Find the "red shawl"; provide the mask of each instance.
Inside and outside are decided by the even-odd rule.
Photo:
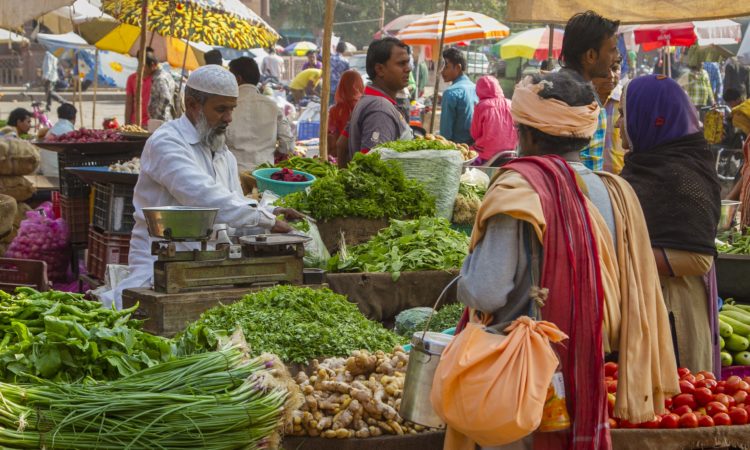
[[[537,432],[534,436],[534,447],[538,450],[603,450],[612,448],[608,425],[606,389],[604,383],[602,331],[604,298],[598,252],[593,236],[592,221],[587,209],[585,197],[579,188],[574,170],[559,156],[519,158],[505,165],[504,169],[518,171],[539,195],[547,226],[542,245],[544,251],[540,287],[550,289],[541,317],[555,324],[570,337],[567,345],[556,345],[556,350],[560,356],[565,383],[567,403],[573,426],[568,432],[552,433]]]

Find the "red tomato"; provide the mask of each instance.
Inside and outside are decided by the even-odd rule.
[[[726,413],[722,412],[713,416],[713,419],[716,426],[720,426],[731,425],[732,423],[730,416]]]
[[[697,373],[702,376],[706,379],[716,380],[715,376],[712,372],[706,371],[701,371]]]
[[[677,395],[673,399],[673,408],[678,408],[684,405],[689,406],[691,410],[697,407],[696,401],[693,394],[685,393]]]
[[[690,382],[686,380],[680,380],[679,382],[681,393],[686,394],[691,394],[695,391],[695,386]]]
[[[736,376],[731,376],[727,379],[725,384],[726,388],[725,392],[730,395],[734,394],[738,390],[740,389],[740,384],[742,381],[741,377],[734,375]]]
[[[682,414],[679,420],[679,424],[680,428],[694,428],[698,427],[698,419],[694,413],[693,412]]]
[[[693,395],[698,405],[705,405],[713,400],[714,395],[709,388],[705,387],[696,388]]]
[[[606,382],[606,384],[607,392],[610,393],[615,394],[617,391],[617,380],[613,380],[613,381]]]
[[[661,416],[656,416],[655,418],[650,421],[644,422],[638,425],[639,428],[654,429],[656,429],[660,427],[660,425],[662,418]]]
[[[680,379],[683,379],[685,376],[690,374],[690,370],[686,368],[678,368],[678,377],[679,375]]]
[[[715,395],[714,400],[722,403],[729,407],[735,406],[736,402],[734,398],[732,396],[722,393]]]
[[[699,427],[711,427],[716,426],[712,417],[707,415],[703,415],[703,416],[699,418],[698,423]]]
[[[605,376],[614,377],[614,374],[618,371],[618,367],[617,363],[612,362],[608,362],[604,364],[604,366]]]
[[[720,402],[716,401],[711,401],[706,406],[706,413],[712,417],[718,413],[728,413],[728,407],[724,404]]]
[[[705,387],[712,389],[717,386],[718,382],[716,380],[705,378],[707,379],[699,380],[701,381],[696,381],[695,386],[696,388]]]
[[[619,427],[623,429],[631,429],[636,428],[639,426],[622,418],[619,422]]]
[[[665,398],[665,408],[670,411],[673,403],[673,401],[672,397],[667,397],[669,398]]]
[[[743,380],[739,383],[739,389],[748,392],[746,391],[750,391],[750,383],[747,382]]]
[[[617,420],[613,418],[609,418],[609,425],[611,429],[614,429],[619,428],[619,425]]]
[[[705,379],[705,376],[701,373],[699,373],[695,375],[696,382],[700,381]]]
[[[660,424],[660,428],[664,428],[669,429],[677,428],[679,426],[680,416],[671,412],[670,414],[663,415]]]
[[[681,416],[687,413],[692,413],[692,408],[691,408],[687,405],[683,405],[673,409],[672,412],[680,416]]]
[[[737,405],[746,403],[748,395],[748,392],[744,390],[738,390],[738,391],[734,393],[733,398],[734,398]]]
[[[750,413],[750,404],[746,404],[744,407],[744,408],[748,413],[749,415]]]
[[[692,374],[688,374],[683,377],[682,376],[682,380],[687,381],[694,385],[696,382],[695,376]]]
[[[729,410],[729,416],[731,420],[733,425],[746,425],[748,422],[748,417],[749,419],[748,413],[744,408],[734,407]]]

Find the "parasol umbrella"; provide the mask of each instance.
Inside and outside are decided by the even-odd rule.
[[[510,35],[509,28],[496,20],[480,13],[465,11],[448,11],[445,32],[444,44],[450,44],[479,39],[499,39]],[[398,32],[397,37],[407,44],[412,45],[434,45],[439,43],[443,26],[443,13],[436,13],[417,19]]]
[[[247,49],[260,47],[267,48],[277,41],[279,36],[275,30],[239,0],[147,0],[147,28],[161,35],[185,39],[210,45],[238,49]],[[102,0],[102,9],[120,22],[140,27],[143,0]]]
[[[91,21],[101,20],[110,21],[115,21],[112,17],[104,13],[98,8],[85,0],[77,0],[72,5],[59,8],[49,12],[38,18],[37,21],[49,29],[52,34],[64,34],[70,32],[75,32],[77,25]]]
[[[308,51],[317,51],[318,49],[317,45],[311,42],[305,41],[302,41],[291,44],[284,49],[284,52],[290,55],[295,56],[302,56],[306,55]]]
[[[139,51],[146,50],[146,31],[150,30],[164,36],[185,39],[192,42],[201,42],[209,45],[239,49],[245,49],[261,47],[268,48],[278,40],[279,34],[256,14],[238,0],[102,0],[102,9],[120,22],[141,28]],[[136,97],[136,119],[140,121],[141,82],[145,56],[143,51],[139,63],[138,78]]]
[[[395,36],[404,28],[416,20],[424,17],[424,14],[411,14],[401,16],[394,19],[388,23],[380,30],[374,35],[374,39],[380,39],[387,36]]]
[[[109,21],[91,21],[78,26],[80,35],[89,43],[101,50],[106,50],[136,56],[139,48],[139,41],[141,33],[141,29],[132,25]],[[147,32],[147,45],[154,49],[154,54],[158,60],[168,62],[172,67],[193,70],[205,64],[204,54],[212,49],[210,45],[194,42],[187,42],[182,39],[162,36],[154,32]]]
[[[545,27],[526,30],[513,35],[501,41],[493,47],[493,51],[497,48],[502,59],[506,59],[519,57],[527,59],[544,60],[548,59],[549,45],[549,27]],[[555,28],[553,36],[553,54],[554,58],[559,58],[561,53],[564,30]]]
[[[0,27],[0,44],[26,43],[30,41],[25,37],[15,33],[8,30],[2,29]]]
[[[64,6],[71,5],[76,0],[0,0],[0,26],[13,29],[22,27],[25,22],[39,17],[48,12]]]

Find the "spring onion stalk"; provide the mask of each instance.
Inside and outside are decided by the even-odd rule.
[[[285,387],[286,379],[279,360],[269,354],[249,359],[238,346],[228,346],[221,350],[184,357],[153,366],[117,380],[66,384],[39,379],[35,384],[19,385],[0,383],[0,446],[13,448],[86,449],[120,448],[131,449],[161,449],[200,448],[204,449],[265,448],[279,427],[289,395]]]

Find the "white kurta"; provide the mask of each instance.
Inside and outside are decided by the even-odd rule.
[[[226,146],[212,155],[209,149],[202,145],[197,131],[185,114],[180,119],[169,122],[158,129],[146,143],[141,158],[141,171],[134,191],[135,223],[130,242],[129,263],[129,275],[115,289],[103,293],[102,298],[105,307],[116,306],[118,310],[122,308],[122,291],[126,289],[151,286],[155,256],[151,255],[151,243],[142,209],[146,207],[171,206],[220,207],[215,223],[223,223],[233,228],[259,227],[269,229],[273,227],[276,217],[269,211],[251,207],[243,196],[235,158]],[[178,244],[178,250],[198,249],[198,244]]]

